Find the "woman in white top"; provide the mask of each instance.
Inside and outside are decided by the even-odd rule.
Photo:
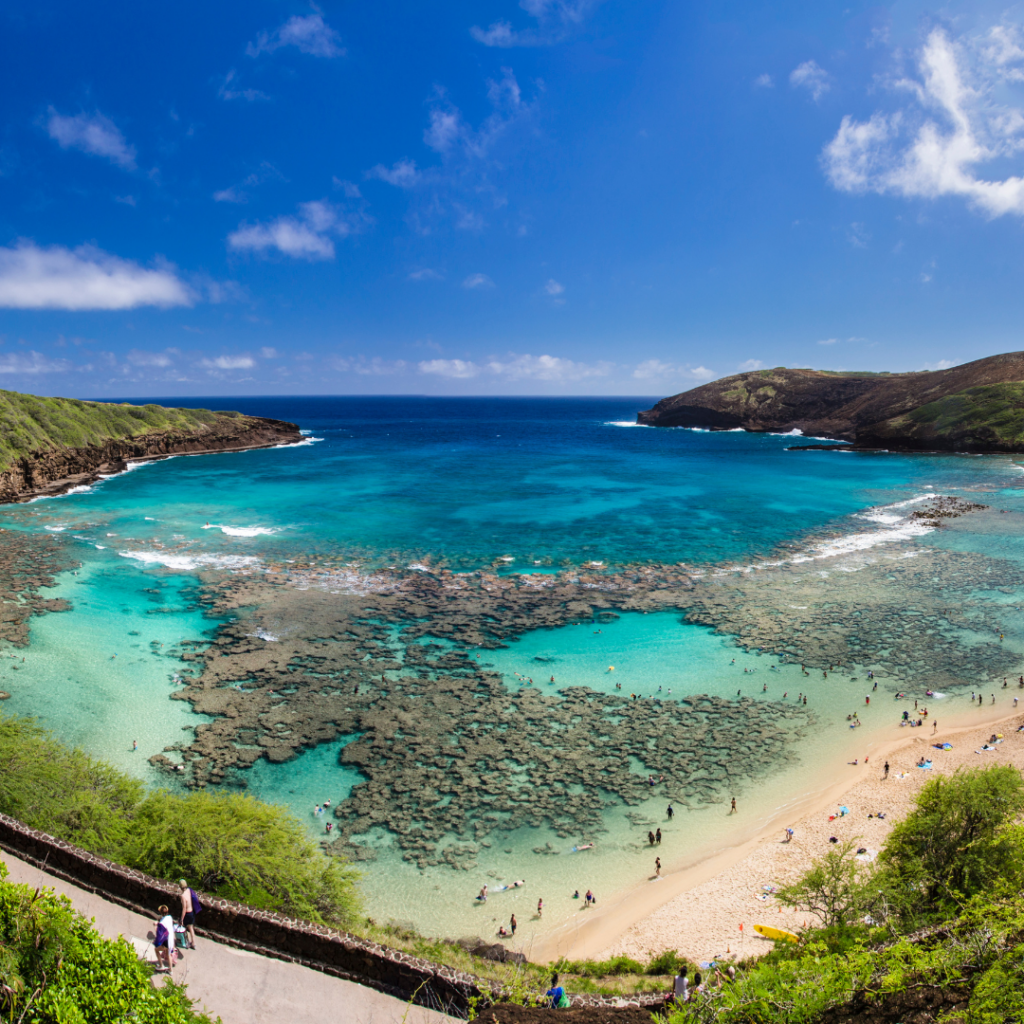
[[[157,924],[154,944],[158,965],[158,970],[170,972],[173,964],[175,942],[174,921],[166,905],[158,906],[158,912],[161,916]]]

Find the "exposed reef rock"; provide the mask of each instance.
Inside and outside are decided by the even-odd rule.
[[[354,567],[323,562],[272,564],[208,576],[200,598],[210,614],[225,619],[212,644],[190,642],[165,652],[191,664],[174,695],[213,720],[197,726],[194,739],[153,761],[193,786],[246,784],[246,769],[262,758],[281,763],[320,743],[345,739],[339,759],[365,777],[336,808],[331,849],[357,860],[390,841],[420,868],[472,869],[499,835],[526,825],[550,829],[535,853],[554,857],[604,832],[606,812],[615,807],[643,832],[647,821],[630,810],[655,794],[688,809],[717,803],[766,777],[814,720],[814,679],[838,670],[850,675],[868,668],[894,690],[917,678],[944,689],[1010,673],[1017,656],[994,640],[1001,628],[982,592],[1024,585],[1024,569],[1010,562],[898,540],[872,551],[827,555],[835,531],[821,531],[757,564],[694,567],[655,564],[532,575]],[[732,700],[693,694],[675,699],[575,687],[556,692],[541,667],[535,685],[510,686],[487,665],[487,650],[508,646],[526,631],[546,626],[579,629],[582,644],[601,621],[625,612],[676,611],[685,620],[710,626],[772,662],[806,666],[808,706],[764,694],[752,683]],[[972,530],[1007,527],[1007,517],[974,502],[936,496],[904,514],[918,528],[952,530],[969,514]],[[842,569],[841,587],[828,579]]]
[[[303,438],[296,424],[259,417],[239,416],[234,418],[224,417],[209,425],[200,423],[192,430],[169,430],[107,440],[103,443],[72,447],[50,447],[34,450],[18,458],[0,474],[0,503],[26,501],[36,496],[60,494],[72,487],[95,482],[100,476],[123,471],[127,462],[157,459],[172,455],[238,451],[298,442]]]
[[[779,367],[733,375],[660,401],[651,409],[638,413],[637,423],[653,426],[676,426],[788,433],[794,431],[851,442],[858,448],[923,451],[1024,452],[1024,351],[988,357],[942,371],[897,374],[843,373]]]

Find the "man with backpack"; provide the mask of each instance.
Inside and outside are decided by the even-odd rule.
[[[178,880],[181,907],[180,924],[185,930],[188,948],[195,949],[195,937],[194,924],[195,918],[202,909],[197,894],[189,886],[184,878]]]

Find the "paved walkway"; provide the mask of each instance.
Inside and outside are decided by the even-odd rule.
[[[219,1015],[225,1024],[319,1024],[337,1020],[359,1024],[441,1024],[451,1019],[418,1006],[413,1006],[375,990],[292,963],[266,957],[199,937],[197,951],[188,951],[172,970],[175,981],[185,985],[196,1006],[215,1019]],[[0,857],[8,868],[10,881],[48,887],[69,897],[74,905],[106,937],[124,936],[132,942],[140,956],[155,963],[152,945],[155,922],[52,876],[1,850]]]

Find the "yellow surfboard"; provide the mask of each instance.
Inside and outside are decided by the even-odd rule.
[[[771,926],[754,924],[754,931],[761,936],[774,941],[787,941],[793,943],[799,943],[799,936],[792,932]]]

